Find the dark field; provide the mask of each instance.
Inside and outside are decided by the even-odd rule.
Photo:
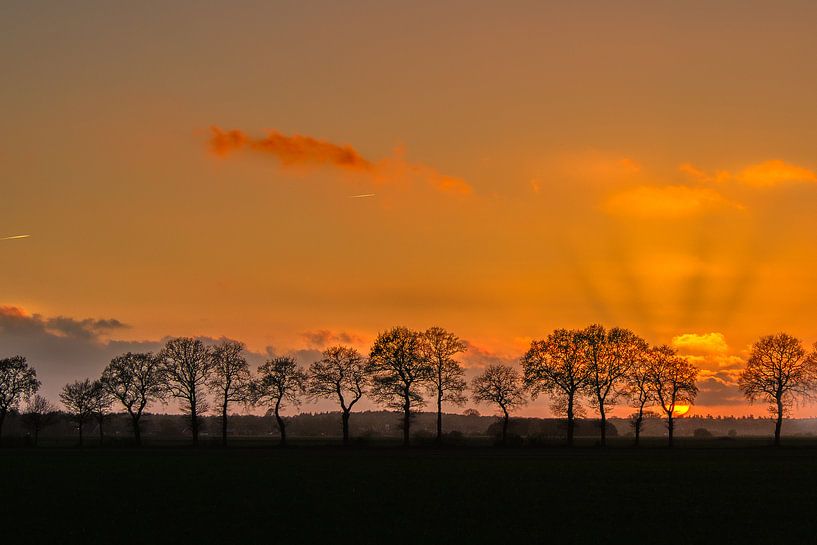
[[[0,453],[0,485],[2,492],[2,543],[144,543],[269,543],[589,543],[815,543],[817,539],[817,447],[806,446],[772,449],[767,447],[697,448],[688,444],[672,451],[659,448],[498,449],[494,448],[424,449],[373,448],[344,450],[330,447],[203,449],[164,448],[128,449],[3,449]]]

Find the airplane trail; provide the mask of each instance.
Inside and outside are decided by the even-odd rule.
[[[12,240],[28,238],[32,235],[25,234],[23,235],[17,235],[2,237],[0,237],[0,241],[5,240]]]
[[[348,198],[362,198],[373,197],[377,194],[371,193],[367,193],[369,194],[365,194],[353,195]]]

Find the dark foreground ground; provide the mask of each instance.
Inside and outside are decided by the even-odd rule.
[[[421,545],[454,543],[817,543],[817,447],[772,449],[767,447],[650,449],[504,449],[490,448],[431,449],[299,447],[284,449],[267,448],[201,449],[166,448],[126,449],[0,449],[0,542],[5,543],[70,543],[141,544],[178,543],[271,544],[304,543],[415,543]]]

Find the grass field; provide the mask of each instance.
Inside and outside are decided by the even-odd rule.
[[[817,447],[771,449],[767,447],[698,448],[690,445],[676,449],[499,449],[495,448],[427,449],[372,448],[347,450],[329,447],[201,449],[168,448],[122,449],[0,449],[3,543],[138,543],[143,544],[176,543],[274,544],[285,543],[414,543],[423,545],[449,543],[809,543],[817,541]]]

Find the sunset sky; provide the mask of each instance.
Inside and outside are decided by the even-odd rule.
[[[733,383],[752,340],[785,329],[811,346],[817,339],[817,31],[817,4],[812,1],[469,2],[440,2],[4,2],[0,8],[0,105],[0,237],[32,235],[0,242],[0,357],[22,352],[39,372],[51,397],[66,380],[97,375],[114,353],[136,347],[152,348],[168,334],[243,339],[254,353],[298,354],[303,364],[328,343],[347,342],[365,351],[377,332],[394,325],[446,327],[470,342],[464,362],[474,370],[491,362],[516,362],[531,341],[558,327],[582,327],[594,322],[631,328],[653,343],[673,344],[703,369],[697,414],[766,414],[764,405],[746,405]],[[548,415],[547,401],[538,401],[519,414]],[[806,405],[795,414],[817,417],[817,406]]]

